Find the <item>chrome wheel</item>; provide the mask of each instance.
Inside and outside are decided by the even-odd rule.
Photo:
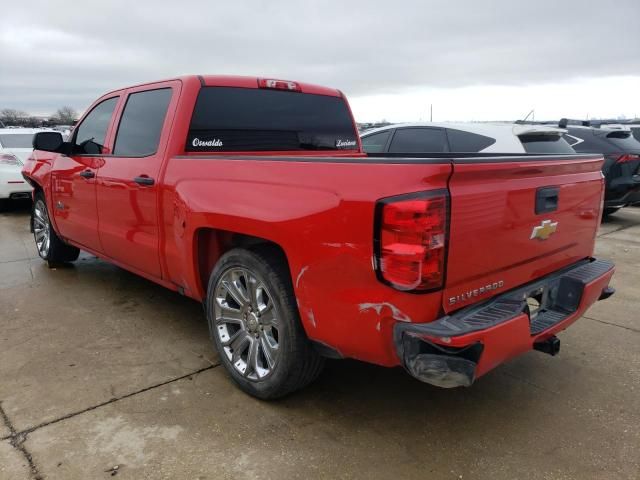
[[[38,252],[41,257],[45,259],[48,257],[50,246],[50,223],[46,207],[43,201],[40,199],[36,201],[34,209],[33,223],[34,237]]]
[[[214,318],[214,330],[223,349],[224,354],[236,371],[249,380],[258,381],[268,377],[277,365],[279,356],[279,330],[280,326],[278,309],[265,284],[250,271],[243,268],[230,268],[221,275],[215,287]]]

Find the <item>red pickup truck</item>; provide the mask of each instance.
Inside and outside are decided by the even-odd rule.
[[[610,262],[592,258],[604,189],[600,155],[520,156],[465,154],[370,156],[364,154],[348,103],[340,91],[291,81],[227,76],[191,76],[112,91],[96,101],[79,121],[68,143],[56,132],[41,132],[34,137],[34,152],[24,167],[23,174],[35,189],[32,227],[39,255],[51,264],[76,260],[81,249],[204,303],[214,346],[230,375],[244,391],[261,398],[274,398],[303,387],[319,374],[325,357],[352,358],[389,367],[401,365],[416,378],[441,387],[466,386],[501,363],[531,349],[557,354],[559,342],[555,335],[580,317],[591,304],[614,293],[608,285],[615,267]]]

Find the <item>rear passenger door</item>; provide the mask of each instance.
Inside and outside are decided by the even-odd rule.
[[[409,127],[405,128],[397,128],[389,145],[389,153],[441,153],[449,151],[446,135],[444,129],[432,127]]]
[[[97,177],[97,205],[99,221],[98,230],[105,254],[138,273],[157,278],[162,277],[159,256],[158,183],[169,135],[169,129],[180,87],[180,82],[172,81],[127,90],[124,104],[116,121],[117,127],[111,155],[104,156],[104,162]]]

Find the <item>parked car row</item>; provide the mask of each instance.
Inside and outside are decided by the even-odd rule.
[[[10,199],[22,199],[31,197],[32,188],[24,179],[21,173],[22,166],[33,150],[32,144],[34,133],[45,130],[39,129],[17,128],[2,128],[0,131],[0,203]]]
[[[578,153],[601,154],[606,158],[602,168],[606,183],[603,215],[609,215],[626,206],[640,203],[640,125],[631,124],[579,121],[563,119],[555,124],[547,122],[533,123],[437,123],[429,122],[394,124],[366,131],[361,134],[364,151],[370,154],[436,154],[445,153],[520,154],[555,154]]]

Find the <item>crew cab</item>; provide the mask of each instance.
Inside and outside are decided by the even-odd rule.
[[[307,385],[321,372],[324,357],[352,358],[388,367],[403,365],[413,377],[441,387],[466,386],[503,362],[534,348],[554,355],[560,346],[556,334],[578,319],[591,304],[614,293],[609,284],[615,268],[609,261],[592,258],[603,203],[602,155],[542,155],[444,154],[421,157],[384,154],[373,158],[364,154],[348,103],[339,90],[290,81],[231,76],[190,76],[112,91],[98,99],[80,119],[68,142],[55,132],[39,133],[22,173],[35,189],[32,225],[38,254],[51,265],[76,260],[81,249],[203,303],[212,340],[229,375],[246,392],[260,398],[276,398]]]

